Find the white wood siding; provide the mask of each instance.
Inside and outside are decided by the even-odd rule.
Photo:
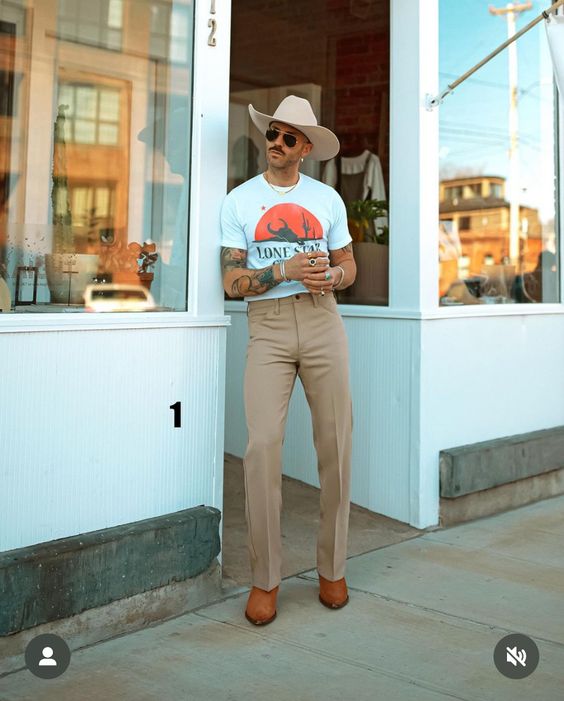
[[[426,494],[411,494],[411,471],[418,471],[419,387],[419,322],[414,320],[381,319],[346,316],[341,308],[349,343],[353,421],[352,502],[405,522],[415,522],[420,499],[426,499]],[[246,312],[232,310],[237,303],[226,304],[233,321],[227,337],[227,363],[225,445],[227,451],[240,457],[244,455],[248,436],[243,408],[243,376],[248,338]],[[318,487],[317,459],[314,447],[310,410],[301,384],[298,379],[291,399],[283,448],[283,473]]]
[[[2,457],[2,488],[0,492],[0,552],[147,518],[203,504],[222,508],[223,452],[223,392],[225,327],[59,332],[0,334],[0,352],[5,368],[0,378]],[[174,429],[172,403],[182,401],[182,427]]]

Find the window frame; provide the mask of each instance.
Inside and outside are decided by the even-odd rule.
[[[559,268],[559,289],[558,293],[559,301],[555,302],[540,302],[533,304],[514,302],[505,304],[445,306],[440,305],[438,295],[435,304],[435,310],[425,314],[420,318],[451,318],[471,316],[501,316],[547,314],[564,314],[564,233],[562,226],[564,207],[564,184],[563,180],[564,168],[564,96],[559,96],[554,77],[553,76],[554,102],[554,111],[553,126],[554,130],[555,214],[555,238],[557,242],[557,256]],[[436,4],[437,14],[437,21],[440,0],[432,0]],[[435,95],[439,93],[429,91],[428,96]],[[438,122],[437,118],[437,142],[438,140]],[[438,39],[437,41],[437,60],[438,58]],[[440,105],[434,109],[440,111]],[[439,153],[437,148],[437,162]],[[437,272],[437,282],[439,277]]]
[[[187,288],[187,311],[115,313],[96,312],[67,314],[61,313],[18,313],[0,314],[0,333],[71,331],[135,328],[212,327],[230,325],[229,317],[225,315],[223,288],[218,260],[220,236],[219,229],[219,214],[227,183],[227,130],[229,103],[230,26],[231,16],[230,5],[218,8],[214,18],[216,22],[215,45],[210,45],[209,6],[195,2],[192,47],[192,70],[191,101],[192,113],[188,170],[189,186],[188,235]]]

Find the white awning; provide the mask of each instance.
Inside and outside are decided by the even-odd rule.
[[[550,49],[554,70],[556,80],[561,99],[564,103],[564,15],[560,14],[558,15],[552,14],[550,20],[545,22]]]

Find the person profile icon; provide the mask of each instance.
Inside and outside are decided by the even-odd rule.
[[[51,659],[53,654],[53,649],[47,646],[42,649],[43,658],[38,662],[39,666],[56,666],[57,664],[56,659]]]
[[[36,636],[29,641],[25,650],[25,660],[26,666],[30,673],[39,678],[44,679],[54,679],[63,675],[69,666],[71,657],[71,652],[69,647],[65,640],[56,634],[50,633],[45,633]],[[0,697],[4,696],[0,692]]]

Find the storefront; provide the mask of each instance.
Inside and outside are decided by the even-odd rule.
[[[1,125],[3,201],[0,230],[0,264],[5,282],[0,319],[2,461],[0,552],[129,523],[201,505],[222,509],[225,343],[227,325],[218,260],[217,214],[224,192],[227,150],[229,12],[217,13],[216,47],[209,46],[210,3],[115,0],[23,0],[1,3],[3,95]],[[108,285],[108,294],[92,298],[91,306],[109,304],[133,311],[86,313],[83,296],[88,282]],[[152,296],[151,311],[138,311],[138,303],[147,301],[143,288]]]
[[[439,523],[441,499],[439,460],[441,451],[563,425],[564,372],[557,359],[564,333],[557,201],[563,202],[557,174],[563,151],[556,138],[556,97],[543,22],[516,43],[519,58],[518,109],[511,111],[510,94],[517,77],[508,68],[508,50],[454,92],[438,109],[428,109],[428,100],[506,39],[506,19],[488,12],[488,3],[339,0],[296,4],[240,3],[234,6],[231,57],[230,185],[261,170],[260,138],[243,113],[248,101],[264,112],[290,91],[308,97],[319,110],[320,122],[337,132],[342,144],[340,192],[351,208],[350,226],[358,270],[356,284],[338,297],[350,343],[354,424],[352,501],[422,529]],[[298,382],[290,408],[284,451],[284,473],[317,486],[317,470],[308,405]],[[244,302],[226,302],[233,325],[228,334],[226,406],[241,405],[247,327]],[[247,431],[242,412],[226,413],[225,450],[243,456]],[[473,492],[515,480],[516,469],[496,456],[502,474],[472,485]],[[380,209],[374,225],[361,225],[368,195],[389,210],[389,220]],[[335,186],[337,167],[333,164],[311,164],[309,173]],[[519,28],[546,8],[539,1],[519,21]],[[517,502],[497,495],[488,508],[505,509]],[[528,484],[529,498],[549,493]],[[357,192],[351,196],[350,179],[361,178]],[[239,149],[243,137],[251,140],[242,158]],[[250,170],[238,169],[238,163],[252,163]]]
[[[564,425],[564,371],[558,355],[564,341],[563,270],[558,221],[564,197],[559,175],[564,150],[556,128],[556,100],[542,25],[523,40],[520,163],[515,151],[493,160],[509,144],[507,59],[500,58],[493,79],[485,73],[433,110],[427,100],[499,42],[497,33],[472,49],[470,3],[439,0],[314,0],[303,3],[211,0],[0,0],[2,93],[1,109],[0,313],[2,473],[0,552],[132,523],[201,505],[222,509],[224,450],[242,457],[247,442],[241,391],[247,337],[246,302],[224,299],[219,264],[219,208],[226,191],[262,169],[264,143],[248,119],[247,103],[268,112],[288,93],[309,98],[321,123],[335,131],[344,145],[341,160],[327,164],[305,163],[304,171],[340,189],[349,204],[358,278],[338,299],[350,344],[353,400],[353,502],[422,529],[440,522],[439,454],[446,449]],[[309,411],[300,385],[295,387],[284,446],[285,474],[317,485]]]

